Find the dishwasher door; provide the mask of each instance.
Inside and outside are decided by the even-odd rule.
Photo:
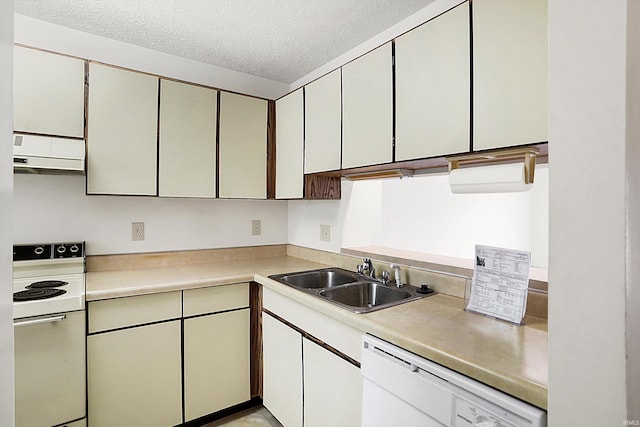
[[[442,426],[455,427],[488,427],[492,426],[511,427],[546,427],[546,412],[400,348],[370,335],[364,335],[361,368],[363,378],[363,398],[362,427],[372,427],[398,425],[405,427],[438,427]]]

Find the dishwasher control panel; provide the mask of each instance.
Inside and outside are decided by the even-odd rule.
[[[454,395],[454,402],[453,425],[456,427],[516,427],[516,425],[506,420],[515,420],[518,416],[509,412],[503,412],[502,416],[494,414],[486,410],[459,397]]]

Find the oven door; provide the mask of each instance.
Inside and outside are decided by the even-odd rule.
[[[85,310],[66,313],[20,319],[14,320],[15,343],[15,411],[16,427],[55,426],[86,418],[85,359]]]

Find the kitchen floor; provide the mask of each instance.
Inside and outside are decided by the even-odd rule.
[[[283,427],[271,414],[267,409],[262,406],[258,406],[230,416],[202,426],[203,427]]]

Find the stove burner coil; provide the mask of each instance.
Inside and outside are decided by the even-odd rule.
[[[43,280],[45,281],[41,281],[35,282],[25,287],[28,289],[32,289],[51,288],[60,287],[64,286],[68,284],[68,282],[59,280]]]
[[[43,288],[39,289],[30,289],[22,291],[16,292],[13,295],[13,302],[36,300],[52,298],[66,293],[66,290],[54,288]]]

